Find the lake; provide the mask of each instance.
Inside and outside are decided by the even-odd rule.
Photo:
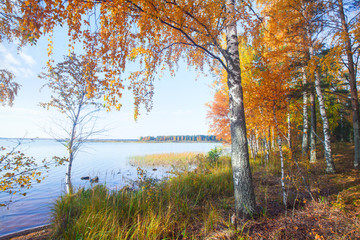
[[[126,142],[90,142],[85,144],[74,160],[72,171],[72,182],[75,188],[84,187],[90,187],[90,182],[79,179],[84,176],[99,177],[99,183],[104,183],[109,189],[114,190],[119,189],[128,184],[130,180],[135,180],[137,177],[137,167],[129,165],[129,157],[134,156],[159,153],[207,152],[216,146],[221,146],[221,143],[148,143]],[[50,168],[45,180],[26,191],[27,196],[13,196],[9,207],[0,207],[0,236],[26,229],[46,224],[50,222],[52,207],[56,199],[64,193],[66,166]],[[34,140],[36,141],[25,140],[19,149],[24,152],[27,156],[32,156],[39,162],[45,158],[50,160],[52,156],[57,156],[61,157],[66,156],[66,148],[57,142],[52,140]],[[152,171],[152,168],[144,168],[153,177],[160,178],[167,175],[165,168],[157,167],[157,171]],[[0,140],[0,146],[6,147],[15,145],[16,141],[4,140]],[[2,192],[0,195],[0,202],[10,201],[10,196]]]

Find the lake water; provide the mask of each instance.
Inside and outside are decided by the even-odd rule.
[[[205,152],[221,144],[217,143],[153,143],[109,142],[91,142],[85,144],[74,161],[72,171],[72,182],[75,187],[87,187],[91,184],[87,181],[80,180],[82,176],[99,177],[99,183],[105,183],[108,188],[114,190],[119,189],[138,177],[136,167],[129,164],[129,157],[134,156],[158,153]],[[51,216],[51,209],[55,201],[60,195],[64,193],[64,189],[66,166],[52,167],[46,175],[46,179],[26,191],[27,196],[12,196],[12,202],[9,207],[0,207],[0,236],[49,223]],[[48,140],[26,141],[21,144],[21,149],[28,156],[32,156],[39,161],[45,158],[49,159],[53,156],[66,156],[66,149],[59,142]],[[154,177],[161,177],[166,176],[167,169],[163,168],[157,168],[157,171],[152,171],[152,168],[145,169]],[[5,147],[14,146],[17,142],[6,140],[1,140],[0,145]],[[7,193],[0,192],[0,202],[10,201],[10,197]]]

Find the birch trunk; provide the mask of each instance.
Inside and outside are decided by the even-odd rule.
[[[65,179],[66,189],[66,193],[68,194],[72,193],[71,173],[72,169],[72,165],[74,157],[74,149],[75,133],[78,120],[78,116],[80,112],[80,108],[79,106],[78,112],[75,118],[75,122],[73,122],[70,139],[68,147],[69,159],[66,175],[66,181]]]
[[[356,82],[356,74],[355,65],[353,59],[353,54],[351,42],[348,27],[345,16],[343,6],[343,0],[338,0],[339,10],[339,16],[340,14],[342,28],[344,39],[346,54],[348,62],[347,67],[349,71],[349,82],[351,95],[351,99],[353,119],[354,143],[355,147],[354,166],[355,169],[359,169],[360,155],[360,147],[359,124],[359,106],[357,89]]]
[[[324,98],[321,88],[320,83],[320,77],[318,73],[316,71],[315,76],[315,87],[318,98],[319,103],[320,113],[323,123],[324,144],[324,148],[326,164],[326,172],[331,173],[335,173],[335,169],[334,162],[332,158],[331,142],[330,137],[330,133],[328,120],[325,107]]]
[[[81,110],[83,107],[84,100],[86,95],[86,91],[84,90],[81,95],[80,97],[79,104],[73,119],[72,120],[72,127],[71,131],[70,140],[67,149],[68,149],[69,157],[69,161],[66,174],[66,178],[65,182],[66,186],[66,190],[67,194],[73,193],[72,192],[71,173],[72,169],[72,165],[74,157],[74,155],[77,150],[75,146],[74,147],[74,143],[76,143],[76,129],[79,123],[79,119]]]
[[[249,141],[249,149],[251,157],[254,159],[254,151],[253,138],[253,134],[250,134],[248,141]]]
[[[72,189],[71,176],[72,167],[73,157],[71,153],[71,156],[69,158],[69,162],[67,168],[65,184],[66,188],[66,193],[68,194],[72,193]]]
[[[275,150],[275,131],[273,126],[272,129],[272,149]]]
[[[236,22],[232,17],[235,13],[234,4],[234,0],[226,0],[226,8],[230,21],[226,27],[225,31],[227,44],[227,54],[225,54],[227,65],[229,96],[229,104],[230,110],[229,114],[230,122],[231,140],[232,138],[231,150],[232,168],[233,174],[236,216],[241,218],[250,216],[256,213],[256,204],[249,159],[248,144],[246,132],[246,128],[241,79],[240,60],[238,46],[239,46]]]
[[[264,143],[265,155],[265,163],[267,164],[269,162],[270,154],[270,135],[268,140],[265,135],[264,139]],[[270,134],[270,131],[269,132]]]
[[[286,210],[287,204],[287,196],[285,184],[285,180],[284,165],[284,160],[282,148],[282,142],[280,137],[278,137],[278,141],[280,157],[281,165],[281,186],[283,198],[283,203]]]
[[[308,101],[307,94],[308,94],[306,90],[304,90],[303,93],[303,127],[302,146],[302,153],[303,157],[307,157],[308,151],[308,147],[309,143],[308,138],[308,109],[307,105]],[[303,86],[306,88],[307,81],[305,69],[303,69]]]
[[[70,139],[68,147],[69,159],[68,165],[67,168],[65,184],[66,186],[66,193],[68,194],[72,193],[72,189],[71,176],[72,166],[74,155],[73,147],[75,136],[75,131],[76,125],[74,122],[72,127]]]
[[[311,109],[310,114],[311,112],[311,122],[310,139],[310,162],[313,163],[317,161],[316,154],[316,113],[315,92],[314,94],[313,90],[310,94],[310,99]]]
[[[291,138],[291,115],[289,111],[287,118],[288,129],[287,136],[288,146],[290,150],[292,149]]]

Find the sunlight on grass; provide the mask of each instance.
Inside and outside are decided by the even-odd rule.
[[[140,182],[138,192],[125,187],[119,191],[109,191],[106,186],[98,185],[89,190],[80,189],[76,194],[63,196],[56,202],[53,212],[53,239],[250,239],[260,237],[264,239],[290,239],[294,236],[304,239],[359,239],[359,232],[359,176],[357,171],[349,170],[349,165],[353,163],[347,159],[335,158],[340,173],[333,175],[326,174],[324,170],[325,161],[310,165],[307,160],[299,159],[298,165],[285,151],[286,183],[286,191],[288,195],[287,206],[282,205],[278,152],[274,152],[266,162],[262,156],[251,160],[257,202],[262,208],[254,219],[238,219],[237,228],[230,221],[234,212],[234,204],[231,160],[229,156],[218,156],[221,151],[211,150],[212,154],[199,154],[190,159],[196,168],[192,171],[174,171],[174,176],[167,180],[157,184],[140,170],[138,178]],[[303,176],[308,182],[314,196],[313,201],[304,185]],[[171,156],[189,155],[185,154],[161,154],[156,157],[167,159]],[[318,191],[314,191],[315,186]]]
[[[193,164],[196,160],[196,158],[199,153],[193,152],[185,152],[183,153],[169,153],[153,154],[142,156],[138,156],[130,157],[130,164],[138,166],[167,166],[174,165]]]
[[[64,196],[56,202],[53,215],[54,229],[54,238],[69,239],[178,239],[186,236],[190,239],[200,239],[218,226],[229,224],[229,216],[222,214],[228,206],[221,204],[220,200],[232,198],[233,192],[232,177],[229,158],[224,158],[222,162],[213,166],[204,165],[192,172],[183,172],[165,182],[155,185],[143,187],[138,191],[130,191],[125,189],[115,192],[107,190],[105,186],[98,185],[91,189],[78,191],[76,194]],[[194,230],[199,228],[205,230],[200,233]]]

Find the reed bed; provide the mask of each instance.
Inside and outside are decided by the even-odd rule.
[[[81,189],[74,194],[61,197],[54,206],[53,216],[52,239],[291,239],[295,238],[308,239],[360,239],[359,228],[360,197],[359,172],[351,169],[353,154],[351,146],[345,144],[339,150],[340,154],[334,154],[339,173],[330,175],[325,173],[325,163],[323,159],[308,169],[308,161],[299,161],[302,173],[291,158],[285,162],[287,167],[287,191],[289,200],[286,206],[282,205],[278,155],[275,153],[267,162],[262,158],[252,159],[251,164],[258,204],[262,207],[259,215],[252,219],[239,219],[236,228],[230,221],[234,208],[233,185],[230,158],[225,156],[219,157],[219,150],[214,149],[206,155],[201,154],[196,157],[196,170],[175,172],[175,176],[166,181],[155,184],[140,171],[139,178],[142,182],[138,191],[132,191],[126,188],[116,192],[109,191],[105,186],[99,185],[87,190]],[[309,192],[303,185],[303,175],[309,181],[314,200],[309,196]]]
[[[53,239],[183,239],[196,239],[204,237],[219,226],[229,225],[230,216],[223,215],[225,209],[232,205],[233,185],[229,158],[224,158],[215,165],[209,165],[203,164],[193,172],[183,172],[165,182],[155,185],[143,184],[141,189],[137,191],[131,191],[126,188],[116,192],[109,191],[105,186],[99,185],[87,190],[82,189],[72,195],[63,196],[56,202],[53,212]]]
[[[196,160],[199,153],[193,152],[185,152],[181,153],[170,153],[152,154],[141,156],[136,156],[130,157],[129,163],[134,165],[143,167],[146,166],[168,166],[175,165],[173,166],[182,165],[189,165],[193,164],[198,160]]]

